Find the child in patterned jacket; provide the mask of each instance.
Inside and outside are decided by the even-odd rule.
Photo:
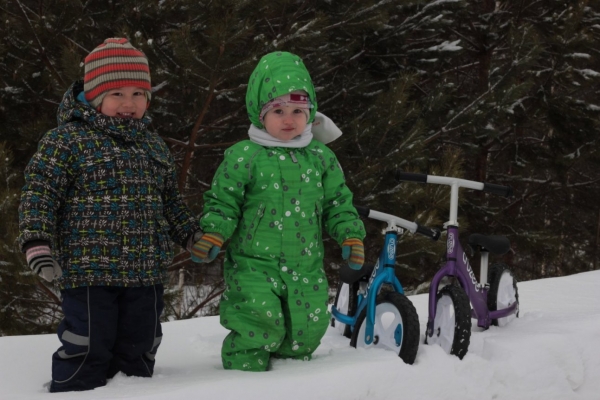
[[[151,95],[150,75],[146,56],[121,37],[106,40],[85,58],[85,80],[75,82],[66,92],[58,109],[59,126],[45,134],[27,167],[19,212],[20,245],[32,270],[48,281],[56,280],[61,290],[64,317],[57,330],[62,346],[53,354],[51,392],[90,390],[103,385],[119,371],[131,376],[152,377],[156,353],[162,337],[160,319],[163,306],[163,284],[167,279],[167,269],[174,255],[172,239],[188,249],[201,234],[197,220],[185,205],[177,188],[174,162],[163,140],[147,129],[151,120],[146,114]]]
[[[352,268],[358,269],[363,265],[364,253],[362,240],[365,234],[364,226],[352,204],[352,194],[346,185],[342,171],[334,154],[327,146],[313,138],[312,125],[317,109],[315,91],[309,73],[298,56],[285,52],[275,52],[262,57],[250,78],[246,98],[246,105],[250,120],[249,138],[230,147],[215,175],[211,189],[204,194],[205,205],[200,223],[205,234],[192,248],[192,257],[199,261],[213,260],[226,238],[231,240],[225,255],[224,270],[226,288],[220,303],[220,323],[230,331],[222,346],[223,368],[254,371],[267,371],[271,357],[309,360],[328,327],[328,285],[323,266],[324,250],[322,236],[323,227],[342,247],[342,254]]]

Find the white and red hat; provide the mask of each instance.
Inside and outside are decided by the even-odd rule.
[[[297,91],[291,93],[280,96],[266,103],[263,107],[260,113],[259,117],[261,122],[263,122],[265,114],[269,111],[274,108],[288,106],[292,106],[303,110],[308,119],[310,115],[310,110],[312,107],[309,97],[307,93],[303,91]]]
[[[145,90],[147,99],[150,100],[151,88],[150,73],[147,59],[143,52],[135,48],[124,38],[108,38],[102,44],[96,47],[85,59],[84,91],[86,100],[96,109],[100,106],[107,91],[128,86],[140,87]]]

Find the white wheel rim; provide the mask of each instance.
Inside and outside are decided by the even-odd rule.
[[[432,337],[427,336],[427,342],[430,344],[436,344],[442,347],[446,353],[450,354],[454,339],[456,322],[454,305],[452,299],[447,295],[442,295],[440,299],[437,302],[436,313],[434,321],[434,329]]]
[[[337,310],[344,314],[348,315],[349,303],[349,285],[345,283],[341,286],[337,300],[336,306]],[[337,320],[335,322],[335,329],[339,331],[343,335],[346,325]]]
[[[403,325],[402,318],[398,309],[393,305],[389,303],[381,303],[376,306],[374,330],[374,333],[377,343],[376,345],[374,340],[369,346],[365,342],[365,333],[367,322],[367,317],[362,323],[358,334],[357,347],[365,348],[374,347],[372,346],[382,347],[397,352],[402,345],[402,341],[399,346],[396,343],[396,330],[399,325]]]
[[[500,279],[498,287],[497,296],[497,310],[505,309],[510,306],[516,302],[516,292],[514,286],[514,279],[510,273],[504,270]],[[515,313],[503,318],[498,318],[498,326],[504,326],[514,319],[516,318],[516,311]]]

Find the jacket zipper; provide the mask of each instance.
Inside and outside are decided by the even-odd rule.
[[[299,162],[298,161],[295,156],[293,151],[290,151],[289,153],[293,162],[295,163]]]

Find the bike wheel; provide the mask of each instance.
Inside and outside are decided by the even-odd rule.
[[[370,344],[366,344],[364,340],[366,327],[366,321],[367,307],[363,309],[359,315],[350,342],[350,346],[365,348],[375,347],[388,349],[394,351],[406,364],[413,364],[418,350],[420,330],[418,315],[412,303],[402,294],[395,292],[383,292],[378,295],[376,300],[374,334],[374,341]]]
[[[333,304],[340,312],[349,316],[354,316],[356,310],[357,298],[358,282],[350,285],[346,283],[340,282],[338,288],[335,299]],[[331,325],[345,337],[350,338],[352,334],[351,327],[338,321],[333,317],[331,319]]]
[[[453,285],[447,285],[438,292],[437,297],[437,304],[432,336],[425,335],[425,344],[436,344],[442,347],[446,353],[455,355],[461,360],[467,352],[470,343],[471,325],[470,302],[465,292],[461,287]]]
[[[514,319],[518,318],[519,308],[519,298],[518,294],[517,281],[510,270],[505,264],[498,263],[493,265],[492,264],[489,283],[490,287],[488,293],[488,310],[493,311],[500,310],[508,307],[517,302],[517,308],[515,313],[505,317],[491,320],[492,325],[500,326],[504,326]]]

